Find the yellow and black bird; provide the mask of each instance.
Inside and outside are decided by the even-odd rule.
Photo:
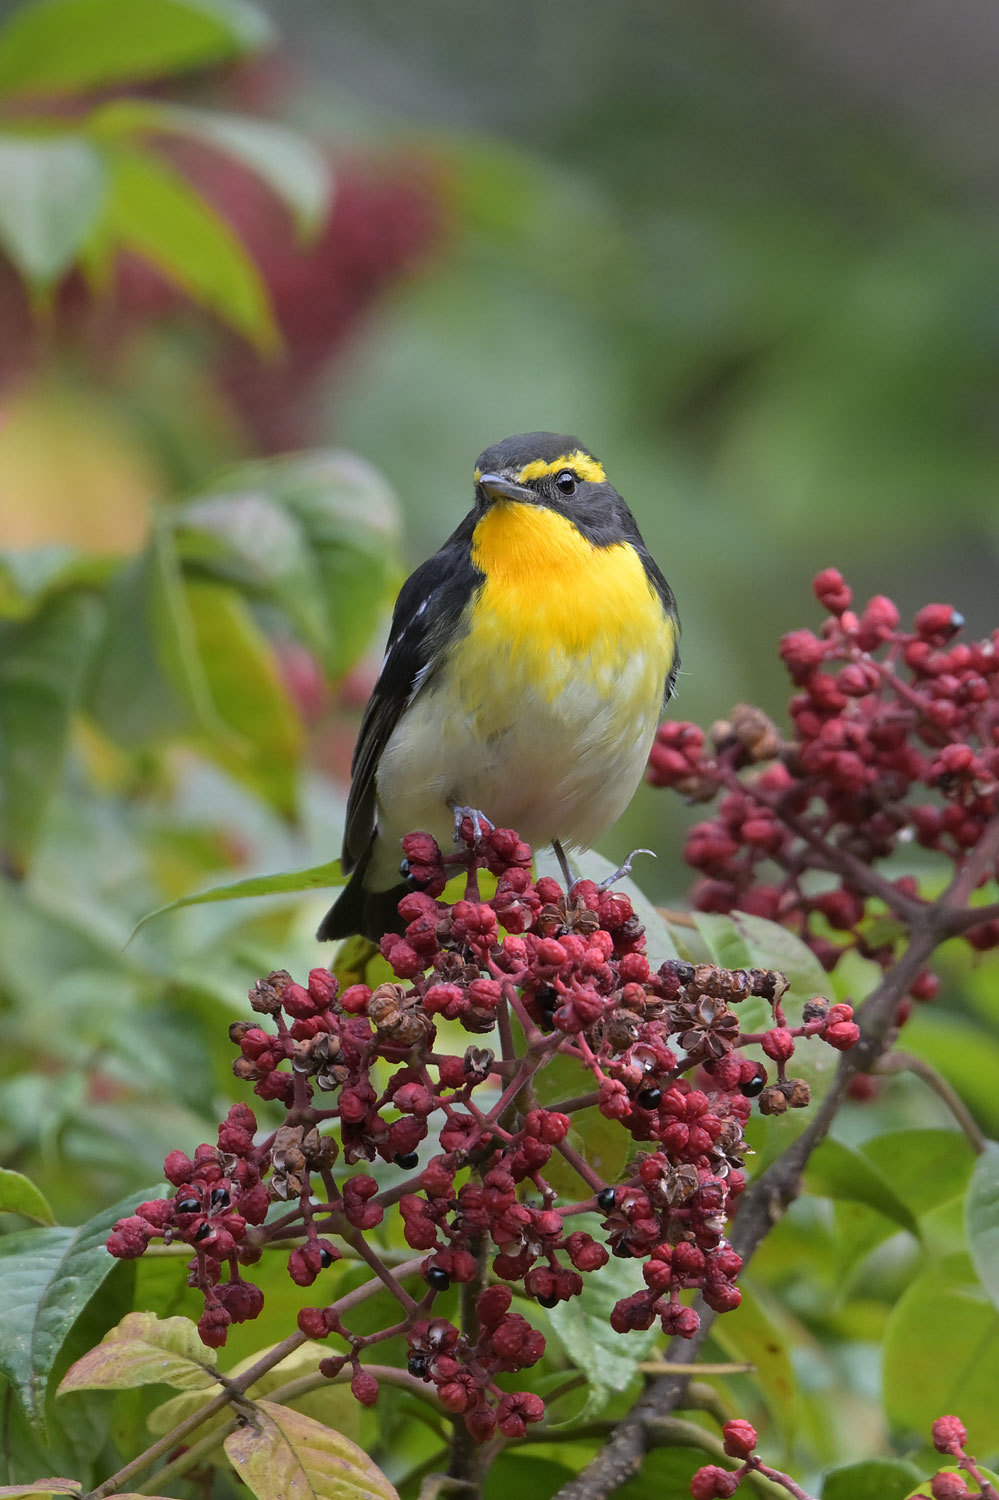
[[[383,668],[363,718],[353,762],[341,866],[353,876],[319,927],[319,940],[361,934],[375,939],[400,925],[396,905],[408,888],[400,875],[401,839],[408,831],[429,831],[444,848],[460,811],[478,810],[495,825],[512,827],[530,844],[588,848],[620,816],[640,781],[661,712],[678,672],[678,619],[673,593],[646,547],[633,516],[592,453],[573,437],[537,432],[513,436],[485,450],[475,466],[475,505],[439,551],[409,576],[397,599]]]

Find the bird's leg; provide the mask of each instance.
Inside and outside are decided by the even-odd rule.
[[[471,807],[458,805],[452,808],[454,823],[453,840],[457,843],[462,842],[462,824],[465,818],[469,818],[472,824],[474,847],[480,845],[486,832],[491,832],[495,826],[482,811]]]
[[[601,891],[607,890],[620,879],[630,875],[633,860],[637,855],[642,854],[656,858],[654,851],[644,848],[640,848],[632,851],[623,863],[614,871],[602,881],[598,885],[597,889]]]
[[[561,870],[565,883],[565,887],[567,894],[577,882],[571,872],[565,852],[559,840],[555,838],[552,842],[552,848]]]

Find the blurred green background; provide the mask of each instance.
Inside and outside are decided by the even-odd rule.
[[[999,517],[999,95],[999,12],[981,0],[679,5],[637,0],[460,5],[439,0],[30,0],[0,4],[0,858],[0,1162],[34,1177],[71,1222],[158,1178],[166,1150],[194,1147],[234,1093],[226,1031],[257,974],[326,960],[312,938],[324,894],[202,906],[132,926],[160,904],[243,875],[312,865],[337,853],[351,748],[397,585],[468,509],[475,455],[505,434],[542,427],[575,433],[602,458],[677,592],[685,634],[676,714],[707,723],[748,699],[780,716],[788,688],[775,651],[780,633],[819,618],[808,582],[818,568],[839,565],[861,595],[890,593],[907,614],[933,598],[955,603],[978,635],[994,628]],[[925,1250],[889,1233],[874,1207],[810,1201],[768,1243],[760,1273],[791,1300],[779,1315],[806,1385],[806,1463],[885,1447],[876,1364],[887,1319]],[[996,1133],[994,979],[954,960],[941,1004],[916,1014],[905,1044],[934,1060]],[[679,855],[690,810],[644,787],[603,852],[652,843],[661,857],[635,873],[648,894],[680,905],[689,877]],[[918,1087],[898,1079],[840,1123],[844,1140],[950,1120]],[[933,1198],[930,1250],[958,1237],[964,1158]],[[865,1298],[842,1301],[845,1263]]]

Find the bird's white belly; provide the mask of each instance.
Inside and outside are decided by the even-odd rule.
[[[541,675],[543,688],[529,682],[514,662],[497,663],[479,690],[472,693],[446,669],[422,691],[401,718],[382,755],[377,775],[379,847],[372,875],[377,884],[398,879],[399,841],[409,830],[429,831],[445,847],[451,841],[454,805],[474,807],[498,826],[511,827],[536,848],[556,838],[571,846],[588,847],[621,815],[641,778],[660,715],[664,674],[658,652],[635,652],[610,673],[603,662],[596,671],[586,656],[570,661],[554,650],[550,671]]]

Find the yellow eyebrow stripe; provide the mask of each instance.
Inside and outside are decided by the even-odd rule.
[[[580,449],[570,453],[566,453],[551,461],[535,460],[523,467],[515,476],[517,482],[524,483],[551,474],[555,474],[564,469],[571,469],[580,479],[595,482],[602,482],[606,480],[606,475],[601,463]]]

